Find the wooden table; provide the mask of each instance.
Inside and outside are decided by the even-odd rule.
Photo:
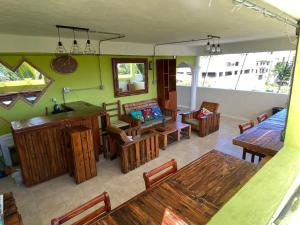
[[[281,140],[281,133],[285,128],[287,112],[287,109],[283,109],[283,110],[279,112],[252,128],[248,130],[244,133],[233,139],[233,144],[237,145],[255,152],[263,154],[272,156],[276,154],[283,146],[283,142]]]
[[[191,126],[192,125],[183,123],[176,121],[169,121],[171,122],[167,122],[167,123],[165,126],[161,124],[157,125],[154,129],[160,134],[160,148],[165,149],[167,145],[170,141],[170,139],[172,135],[175,136],[175,140],[178,141],[180,141],[182,135],[185,137],[190,138],[191,134]]]
[[[173,175],[163,182],[149,189],[144,191],[118,207],[102,218],[90,224],[97,225],[161,225],[165,209],[170,209],[180,218],[190,225],[199,225],[206,224],[215,213],[257,172],[257,167],[250,163],[214,150],[208,153],[179,170]]]

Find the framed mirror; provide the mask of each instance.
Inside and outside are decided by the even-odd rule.
[[[34,105],[40,98],[51,84],[53,80],[40,70],[28,61],[23,58],[16,66],[12,67],[9,66],[3,62],[0,61],[0,104],[2,107],[9,108],[15,104],[18,99],[21,99],[30,105]]]
[[[148,59],[142,58],[113,58],[112,61],[113,69],[113,73],[114,91],[115,97],[120,97],[124,96],[135,95],[144,93],[148,93]]]

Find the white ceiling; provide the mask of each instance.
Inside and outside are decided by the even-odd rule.
[[[293,35],[295,35],[295,29],[269,18],[264,17],[249,9],[243,8],[232,13],[232,0],[212,0],[211,7],[208,7],[209,0],[92,0],[1,0],[0,15],[1,15],[0,26],[0,33],[23,35],[53,36],[57,36],[56,24],[85,27],[87,27],[95,30],[122,33],[127,36],[122,41],[144,43],[157,43],[190,39],[204,37],[208,34],[214,34],[222,37],[222,42],[229,42],[278,37],[284,36],[286,31]],[[67,31],[62,31],[63,37],[71,37],[73,32]],[[264,5],[273,10],[277,10],[261,2],[259,4]],[[275,2],[280,0],[265,0]],[[296,4],[300,0],[294,0]],[[288,0],[281,0],[285,2]]]
[[[279,9],[280,9],[289,15],[297,19],[298,20],[300,20],[300,1],[298,0],[263,0],[266,2],[274,6]]]

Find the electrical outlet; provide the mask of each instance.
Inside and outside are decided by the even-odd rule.
[[[56,103],[57,101],[55,97],[52,97],[51,100],[51,102]]]
[[[71,88],[67,87],[64,87],[63,90],[64,93],[70,93],[71,92]]]

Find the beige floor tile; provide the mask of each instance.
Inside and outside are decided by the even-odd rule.
[[[126,174],[122,174],[120,170],[120,163],[118,159],[112,161],[101,158],[97,165],[97,177],[83,183],[76,185],[72,178],[66,174],[38,185],[28,188],[21,186],[16,186],[10,177],[5,178],[0,180],[0,192],[8,191],[12,191],[15,196],[19,210],[21,214],[25,225],[39,225],[50,224],[51,218],[64,214],[64,213],[105,191],[109,192],[113,208],[128,200],[145,189],[142,173],[162,164],[166,161],[175,158],[178,163],[178,167],[180,168],[211,150],[215,149],[241,158],[242,150],[237,146],[232,145],[232,138],[238,135],[238,125],[242,121],[228,118],[222,116],[220,130],[204,138],[198,137],[196,133],[193,133],[191,139],[184,139],[178,143],[174,143],[168,146],[165,150],[161,150],[159,158],[149,162],[138,168]]]

